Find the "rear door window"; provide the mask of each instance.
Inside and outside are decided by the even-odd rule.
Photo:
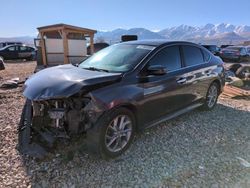
[[[165,66],[168,71],[173,71],[181,68],[181,61],[179,49],[179,46],[170,46],[172,47],[167,47],[163,49],[159,52],[150,60],[149,65],[161,65]]]
[[[16,47],[14,46],[12,46],[6,49],[11,52],[12,52],[16,51]]]
[[[204,63],[203,55],[200,49],[200,48],[194,46],[184,45],[182,47],[183,51],[184,61],[186,66],[191,66],[198,65]]]

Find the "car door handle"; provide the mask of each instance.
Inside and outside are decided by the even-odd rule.
[[[185,78],[180,78],[175,81],[179,84],[183,84],[186,83],[187,79]]]

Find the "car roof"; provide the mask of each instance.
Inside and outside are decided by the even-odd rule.
[[[127,44],[142,45],[146,45],[153,46],[158,47],[156,46],[165,45],[163,44],[167,45],[170,44],[168,45],[175,44],[186,44],[197,45],[197,44],[189,42],[183,41],[170,41],[164,40],[158,39],[160,40],[137,40],[133,41],[123,42],[123,44]]]
[[[12,45],[7,45],[4,47],[2,48],[7,48],[13,46],[24,46],[36,49],[34,47],[23,44],[10,44]]]
[[[226,48],[246,48],[246,46],[229,46]]]
[[[216,45],[212,45],[202,44],[202,46],[218,46]]]
[[[4,44],[8,43],[15,44],[24,44],[21,42],[15,42],[7,41],[3,41],[5,42],[0,42],[0,44]]]

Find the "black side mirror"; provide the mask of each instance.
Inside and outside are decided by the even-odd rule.
[[[147,70],[148,75],[163,75],[167,73],[167,71],[166,67],[165,67],[161,65],[152,65],[148,67]]]

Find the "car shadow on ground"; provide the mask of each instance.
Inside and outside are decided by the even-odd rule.
[[[39,161],[23,155],[23,165],[25,166],[27,175],[33,187],[68,187],[72,186],[81,187],[100,187],[104,186],[125,187],[133,187],[137,185],[141,187],[149,187],[168,186],[172,187],[185,186],[211,187],[215,184],[220,186],[231,185],[250,186],[250,181],[244,179],[246,175],[250,178],[250,171],[240,163],[237,157],[250,160],[250,112],[236,109],[219,103],[213,111],[203,111],[195,110],[138,134],[130,149],[123,155],[119,158],[108,161],[103,160],[91,155],[88,155],[85,150],[81,148],[69,150],[66,152],[58,149],[46,159]],[[71,157],[66,156],[71,153]]]

